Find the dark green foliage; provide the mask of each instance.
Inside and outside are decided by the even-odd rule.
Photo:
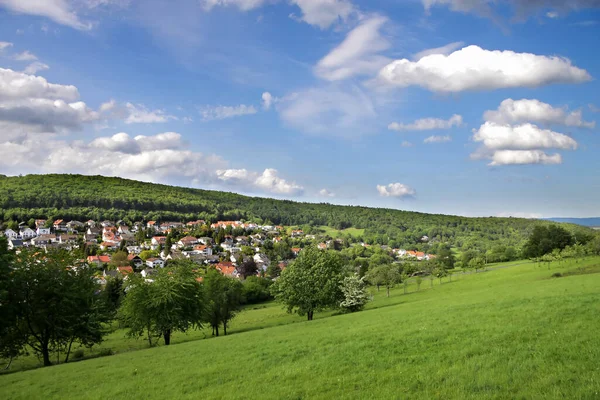
[[[249,276],[243,283],[243,296],[245,304],[254,304],[263,302],[272,299],[270,288],[273,282],[271,279],[264,278],[256,276]]]
[[[240,309],[243,302],[243,290],[242,283],[236,279],[225,276],[213,268],[209,270],[203,281],[205,292],[206,310],[205,319],[211,326],[216,336],[219,336],[219,327],[222,323],[224,334],[226,336],[228,325]]]
[[[245,279],[256,275],[258,268],[256,262],[250,257],[249,257],[241,263],[237,269],[243,279]]]
[[[124,325],[129,328],[129,335],[133,337],[139,337],[145,334],[151,346],[153,338],[163,337],[166,345],[170,344],[171,334],[178,331],[184,332],[191,328],[201,328],[204,316],[205,306],[201,286],[197,281],[190,265],[184,264],[177,264],[177,266],[161,270],[153,277],[154,283],[145,282],[141,277],[130,275],[128,281],[125,297],[119,310],[119,316]]]
[[[59,351],[66,353],[67,362],[73,342],[88,346],[101,342],[104,332],[103,324],[108,321],[110,315],[106,308],[105,303],[97,293],[99,288],[95,281],[92,268],[84,266],[73,268],[74,260],[64,252],[55,252],[30,254],[25,251],[16,258],[11,272],[10,295],[7,302],[13,305],[16,313],[15,329],[21,339],[42,357],[45,366],[51,365],[50,352]]]
[[[555,249],[561,250],[576,243],[571,233],[562,227],[557,225],[544,226],[539,225],[534,227],[533,231],[523,249],[523,256],[527,258],[536,258],[551,253]]]

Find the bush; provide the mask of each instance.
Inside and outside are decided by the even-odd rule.
[[[551,277],[556,278],[562,277],[563,276],[562,273],[558,272],[556,272],[552,274]]]
[[[84,356],[84,351],[83,349],[79,349],[73,352],[73,359],[78,360],[82,359]]]
[[[254,304],[266,301],[272,299],[272,296],[269,289],[272,283],[272,281],[268,279],[255,276],[251,276],[246,279],[243,283],[243,293],[245,300],[246,304]]]
[[[104,348],[100,350],[99,355],[100,356],[102,357],[107,356],[113,355],[113,352],[111,348]]]

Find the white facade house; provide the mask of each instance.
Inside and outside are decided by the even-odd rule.
[[[146,260],[146,265],[151,268],[163,268],[165,264],[164,260],[157,258],[150,258]]]
[[[28,227],[24,227],[26,228],[22,228],[20,232],[21,238],[24,240],[29,240],[37,236],[37,233],[32,229]]]
[[[19,234],[13,230],[11,229],[7,229],[6,231],[5,229],[4,236],[8,239],[17,239],[19,236]]]
[[[38,236],[43,235],[47,235],[51,234],[51,228],[39,227],[38,227],[36,231],[37,235]]]

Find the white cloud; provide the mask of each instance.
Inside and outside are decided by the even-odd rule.
[[[575,150],[578,146],[577,142],[569,136],[549,130],[540,128],[535,125],[528,123],[516,126],[506,125],[501,125],[488,121],[482,125],[478,130],[474,130],[473,141],[480,142],[488,149],[503,150],[524,150],[547,149],[554,148],[568,150]]]
[[[377,185],[377,190],[380,196],[385,197],[396,197],[400,198],[407,197],[412,197],[416,195],[416,191],[412,188],[406,185],[399,183],[391,183],[387,185]]]
[[[26,50],[20,53],[14,54],[11,58],[17,61],[33,61],[39,59],[34,54]]]
[[[201,4],[202,4],[205,10],[209,11],[213,8],[217,6],[229,7],[230,6],[236,7],[242,11],[246,11],[254,9],[262,6],[267,3],[267,0],[201,0]]]
[[[312,88],[287,97],[278,104],[278,111],[282,120],[289,126],[311,134],[325,134],[335,136],[357,136],[372,130],[377,118],[376,105],[370,95],[357,86],[341,87],[333,85],[328,87]]]
[[[500,150],[493,153],[492,160],[488,165],[492,166],[515,165],[538,164],[562,164],[562,159],[561,155],[557,153],[552,155],[549,155],[540,150]]]
[[[380,80],[388,84],[400,87],[404,87],[416,85],[435,92],[458,92],[468,90],[490,90],[504,88],[527,87],[536,87],[558,83],[581,83],[591,80],[590,74],[586,71],[572,65],[570,60],[555,56],[543,56],[527,53],[516,53],[512,51],[493,51],[485,50],[477,46],[469,46],[448,55],[437,54],[426,56],[415,62],[405,59],[397,60],[384,67],[380,72]]]
[[[277,99],[272,96],[271,93],[267,92],[264,92],[262,95],[262,105],[264,110],[269,110],[271,107],[273,103],[277,101]]]
[[[407,141],[403,141],[401,144],[401,147],[405,147],[405,148],[409,147],[413,147],[413,144],[411,142]]]
[[[67,0],[0,0],[0,6],[18,14],[25,14],[44,17],[48,18],[59,24],[68,26],[80,30],[87,30],[91,29],[91,24],[82,22],[72,8],[70,4]]]
[[[440,143],[444,143],[452,141],[452,140],[451,136],[447,135],[445,136],[431,136],[424,139],[424,143],[427,144]]]
[[[167,132],[151,136],[139,135],[133,138],[126,133],[122,132],[109,137],[101,137],[94,140],[88,145],[93,148],[102,149],[115,152],[119,152],[129,154],[139,154],[143,152],[148,152],[160,150],[173,150],[182,148],[181,135],[174,132]]]
[[[376,16],[365,20],[358,26],[348,33],[344,41],[318,62],[315,68],[316,75],[324,79],[332,81],[346,79],[355,75],[374,74],[391,61],[387,58],[377,54],[391,47],[389,42],[381,36],[380,30],[387,21],[386,17]]]
[[[319,191],[319,195],[323,197],[335,197],[335,193],[332,192],[325,188],[324,188]]]
[[[484,113],[485,120],[493,122],[497,124],[515,124],[527,122],[537,122],[543,124],[552,125],[550,124],[569,126],[587,128],[594,128],[596,124],[595,121],[588,122],[582,120],[582,111],[580,110],[568,113],[566,107],[556,108],[548,104],[535,99],[522,99],[520,100],[506,99],[500,105],[497,110],[489,110]]]
[[[47,64],[37,61],[35,61],[27,66],[23,71],[24,73],[29,74],[35,74],[40,71],[47,70],[50,68]]]
[[[389,130],[402,131],[418,131],[433,130],[450,129],[455,126],[457,127],[463,125],[463,120],[461,115],[455,114],[447,120],[436,118],[429,118],[419,119],[410,124],[406,124],[395,122],[391,123],[388,127]]]
[[[0,68],[0,100],[10,98],[16,99],[33,98],[61,99],[65,101],[76,101],[79,97],[79,93],[76,87],[71,85],[64,85],[48,83],[47,80],[42,77],[35,76],[7,69]]]
[[[236,117],[246,115],[251,115],[257,113],[257,109],[252,105],[248,106],[248,105],[241,104],[237,106],[205,106],[200,109],[200,113],[204,121],[218,120]]]
[[[333,24],[340,21],[346,21],[356,10],[354,6],[350,1],[344,0],[289,0],[289,3],[299,7],[302,14],[299,18],[293,14],[289,15],[295,19],[325,29],[329,27]],[[242,11],[248,11],[279,1],[277,0],[201,0],[200,2],[205,10],[209,11],[215,7],[219,6],[226,7],[235,7]]]
[[[266,169],[261,173],[245,170],[247,169],[227,169],[223,170],[217,170],[216,173],[219,180],[228,183],[240,185],[251,190],[257,190],[270,193],[288,195],[299,195],[303,193],[304,188],[294,182],[290,182],[280,177],[277,170],[273,169]]]
[[[551,19],[555,19],[559,17],[559,16],[558,12],[554,11],[550,11],[546,13],[546,16]]]
[[[13,43],[9,42],[0,41],[0,52],[1,52],[6,49],[13,46]]]
[[[453,42],[441,47],[435,48],[427,49],[415,54],[413,57],[417,61],[424,57],[431,55],[439,54],[443,55],[447,55],[464,46],[464,42],[459,41],[457,42]]]
[[[600,111],[600,107],[597,107],[597,106],[593,104],[589,104],[588,106],[591,111],[595,113],[599,113]]]
[[[346,21],[350,15],[356,11],[355,7],[350,1],[344,0],[290,0],[291,3],[295,4],[300,8],[302,15],[299,19],[311,25],[315,25],[324,30],[333,24],[340,21]]]
[[[83,123],[97,120],[100,114],[90,109],[83,101],[78,101],[79,95],[77,88],[69,85],[52,84],[42,77],[0,68],[0,129],[3,139],[25,138],[31,135],[43,133],[59,133],[65,130],[79,129]]]
[[[128,112],[128,115],[125,120],[125,124],[142,123],[163,123],[173,119],[178,119],[174,116],[166,114],[164,110],[150,110],[143,105],[139,104],[126,103],[125,107]],[[107,107],[106,103],[102,105]]]

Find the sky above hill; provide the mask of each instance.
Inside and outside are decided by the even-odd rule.
[[[97,174],[303,201],[361,205],[470,216],[581,217],[600,215],[600,140],[598,136],[600,113],[600,0],[369,0],[0,0],[0,174],[63,173]]]

